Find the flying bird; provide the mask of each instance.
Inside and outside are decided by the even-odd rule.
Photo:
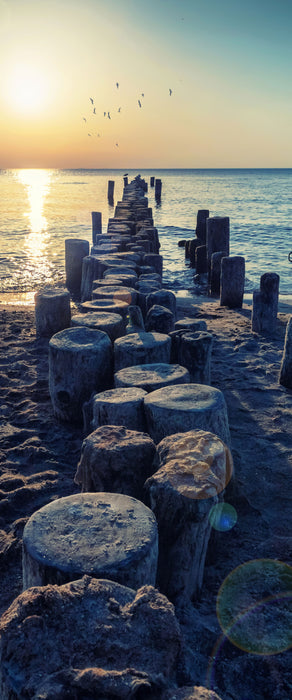
[[[144,99],[144,93],[141,93],[141,95]]]
[[[138,104],[140,108],[142,107],[141,102],[138,98]]]
[[[119,144],[118,143],[114,144],[117,146],[115,147],[119,147]]]
[[[119,83],[117,81],[116,86],[118,90],[119,87]]]
[[[111,119],[110,114],[110,112],[107,113],[108,119]]]
[[[92,134],[88,133],[88,136],[91,137],[91,135]]]
[[[100,134],[98,132],[97,137],[100,137]]]
[[[121,107],[119,107],[117,111],[118,111],[119,114],[121,111]]]
[[[169,89],[169,96],[171,96],[173,91],[171,90],[173,89]]]
[[[93,113],[94,114],[96,114],[96,109],[94,106]]]
[[[93,98],[89,97],[91,98],[89,98],[92,104],[94,104],[94,102]]]
[[[104,118],[106,116],[106,112],[104,112]]]
[[[87,122],[87,120],[84,116],[83,118],[84,122]]]

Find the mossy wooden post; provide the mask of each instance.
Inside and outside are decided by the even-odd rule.
[[[82,273],[82,268],[83,258],[89,255],[89,243],[87,240],[77,239],[65,239],[65,261],[66,283],[67,289],[73,294],[80,296]]]
[[[91,212],[92,220],[92,241],[94,246],[96,243],[96,238],[97,236],[102,234],[102,214],[101,212],[97,212],[93,211],[95,212]]]
[[[111,180],[109,180],[108,183],[108,200],[111,205],[115,204],[114,203],[114,188],[115,182]]]

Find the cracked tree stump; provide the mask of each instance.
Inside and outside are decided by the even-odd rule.
[[[190,431],[185,433],[176,434],[166,438],[157,446],[157,462],[160,468],[145,482],[145,489],[152,509],[158,522],[159,542],[159,551],[157,581],[159,588],[173,601],[182,596],[189,599],[197,599],[202,587],[206,554],[211,531],[209,516],[211,508],[216,505],[232,475],[232,460],[230,452],[225,443],[212,433],[204,431]]]
[[[143,486],[145,481],[153,472],[153,462],[156,451],[154,443],[148,434],[128,429],[122,426],[105,425],[99,428],[92,433],[83,441],[80,458],[74,480],[76,484],[80,485],[82,492],[111,492],[125,494],[141,500],[143,496]]]

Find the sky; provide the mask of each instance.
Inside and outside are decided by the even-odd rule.
[[[0,168],[189,168],[292,167],[292,0],[0,0]]]

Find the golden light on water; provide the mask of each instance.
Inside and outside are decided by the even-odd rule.
[[[50,265],[47,251],[48,237],[48,223],[44,213],[45,201],[50,188],[50,184],[52,175],[51,171],[43,169],[27,169],[17,171],[18,180],[25,186],[27,201],[27,208],[24,213],[28,220],[28,229],[25,241],[25,246],[27,254],[26,258],[27,262],[23,271],[22,280],[30,282],[32,276],[35,280],[50,279]]]
[[[18,177],[20,181],[26,188],[28,203],[29,207],[25,214],[29,221],[29,234],[27,240],[27,245],[33,258],[37,258],[44,250],[45,239],[44,234],[47,229],[47,221],[44,212],[44,202],[49,190],[51,176],[51,172],[47,170],[29,169],[31,170],[19,170]]]

